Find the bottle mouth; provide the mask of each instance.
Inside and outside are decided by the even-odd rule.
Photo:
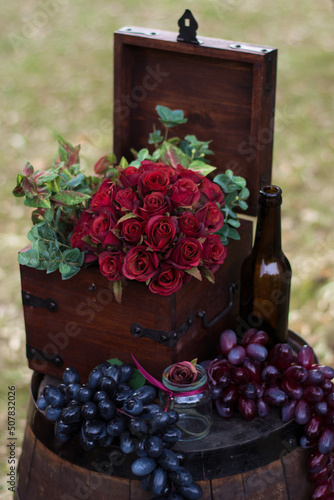
[[[282,191],[280,187],[275,185],[268,185],[261,187],[261,188],[259,192],[259,197],[258,199],[259,205],[264,206],[277,206],[281,205],[282,201]]]

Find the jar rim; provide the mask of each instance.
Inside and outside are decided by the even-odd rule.
[[[168,378],[163,376],[168,374],[173,364],[166,368],[163,372],[162,377],[162,381],[164,385],[167,389],[173,390],[175,392],[182,392],[186,391],[189,392],[199,388],[206,384],[207,380],[207,373],[204,367],[200,365],[196,365],[197,372],[200,376],[200,378],[194,382],[190,384],[183,384],[172,382]]]

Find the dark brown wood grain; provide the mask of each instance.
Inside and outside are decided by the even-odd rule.
[[[212,284],[204,278],[202,283],[194,278],[177,292],[166,297],[151,293],[145,284],[136,282],[128,282],[124,288],[121,305],[116,302],[112,290],[112,283],[102,276],[97,267],[91,267],[81,271],[69,280],[62,281],[59,273],[49,274],[21,265],[21,276],[22,290],[43,299],[51,298],[57,303],[58,309],[54,313],[43,307],[24,306],[24,315],[27,344],[44,352],[47,360],[29,359],[29,366],[34,370],[61,377],[65,366],[76,366],[84,381],[93,367],[105,360],[117,357],[124,362],[132,361],[131,354],[154,376],[160,379],[162,371],[174,361],[211,358],[214,354],[217,340],[222,329],[235,326],[238,313],[239,295],[235,292],[232,310],[226,316],[209,329],[203,327],[202,319],[198,315],[199,311],[204,310],[210,322],[229,304],[229,286],[238,282],[241,264],[251,247],[251,222],[243,221],[240,231],[241,241],[231,241],[228,246],[227,259],[216,274],[216,283]],[[135,337],[130,331],[131,324],[136,323],[146,328],[163,332],[173,332],[187,321],[189,317],[193,317],[193,323],[172,349],[151,339]],[[59,354],[63,360],[63,366],[57,367],[49,361],[50,355]]]
[[[258,190],[262,185],[270,183],[271,177],[276,80],[277,50],[270,47],[250,46],[243,43],[243,48],[233,49],[235,42],[201,37],[201,44],[196,46],[176,41],[177,33],[161,31],[157,34],[143,34],[141,28],[133,28],[131,32],[122,30],[115,33],[114,54],[114,150],[118,159],[124,156],[131,159],[131,148],[138,149],[146,147],[149,134],[153,129],[153,123],[159,128],[155,107],[159,104],[184,111],[189,122],[172,130],[173,135],[183,137],[188,133],[195,134],[199,140],[212,140],[211,147],[215,154],[212,161],[219,173],[231,168],[235,174],[244,176],[247,180],[250,193],[248,214],[256,215]]]

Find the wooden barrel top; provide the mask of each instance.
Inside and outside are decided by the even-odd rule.
[[[207,436],[197,441],[179,443],[173,448],[183,450],[187,455],[187,466],[196,481],[221,478],[250,471],[280,459],[294,450],[299,446],[299,439],[301,435],[301,429],[295,422],[283,423],[280,418],[279,409],[272,408],[270,416],[264,419],[258,417],[249,423],[236,414],[231,420],[222,419],[214,410],[212,430]],[[38,410],[35,404],[39,387],[45,375],[35,373],[32,378],[31,389],[32,403],[29,410],[28,421],[37,438],[50,450],[62,458],[76,465],[89,469],[92,463],[108,461],[110,450],[114,450],[116,459],[114,466],[114,473],[119,477],[133,478],[131,471],[131,464],[133,457],[122,455],[117,445],[107,449],[100,448],[91,452],[85,452],[80,446],[78,440],[75,436],[68,443],[60,443],[55,439],[53,430],[54,424],[46,419],[43,413]],[[289,343],[296,352],[305,342],[297,335],[290,331],[289,338]]]

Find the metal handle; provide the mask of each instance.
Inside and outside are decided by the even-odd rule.
[[[202,327],[206,329],[210,328],[221,319],[232,309],[233,305],[233,296],[239,286],[235,283],[234,283],[230,285],[229,290],[229,301],[226,307],[216,316],[210,321],[207,320],[206,311],[201,310],[197,313],[198,317],[202,318]]]

